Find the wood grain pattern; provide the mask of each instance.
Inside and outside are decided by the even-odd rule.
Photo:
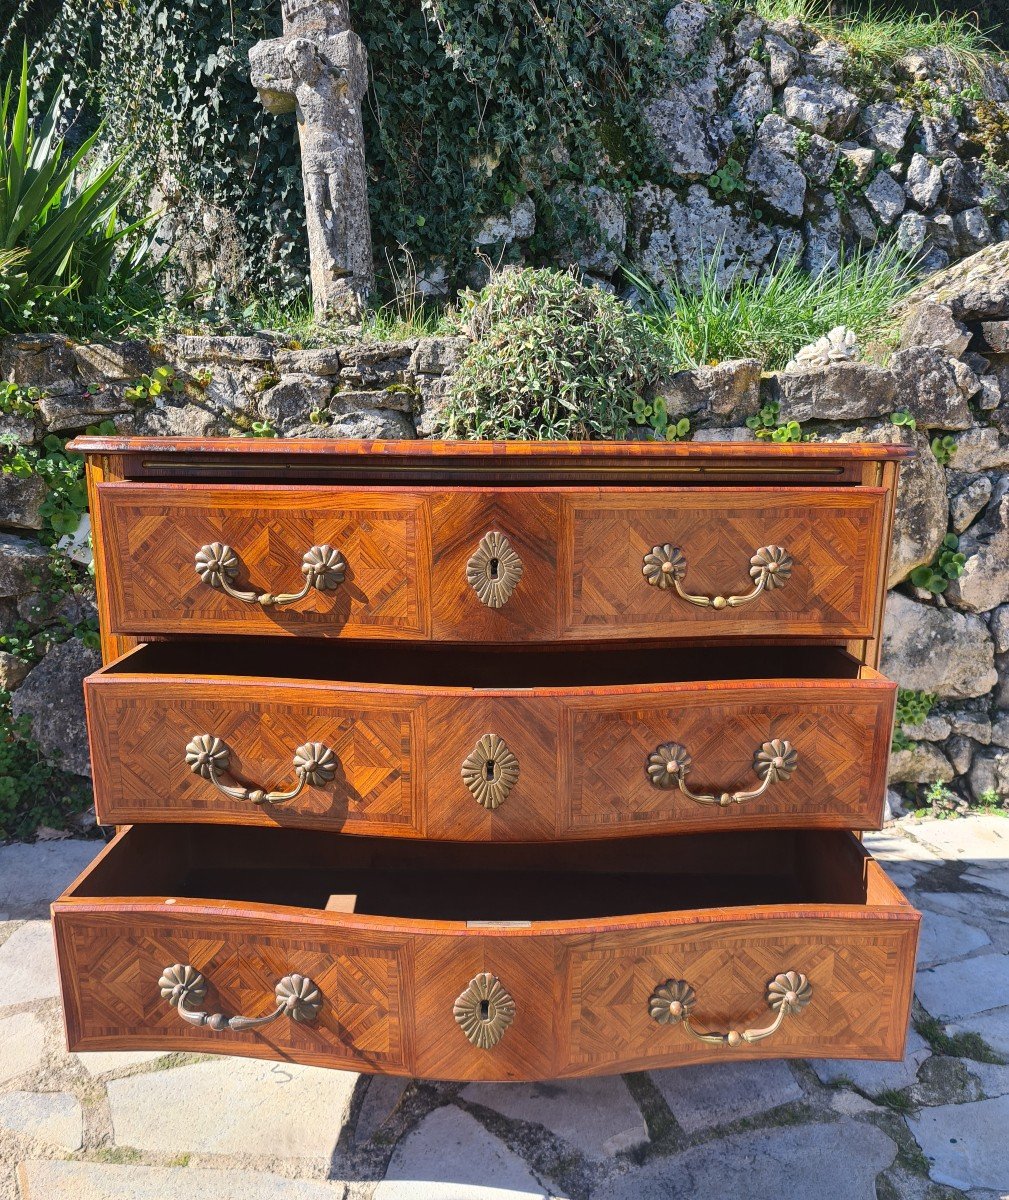
[[[731,681],[634,683],[633,672],[650,664],[650,655],[624,656],[620,662],[631,682],[606,683],[610,659],[600,655],[597,677],[587,685],[506,687],[489,692],[467,686],[465,656],[457,656],[458,686],[337,680],[323,683],[292,678],[192,675],[184,658],[172,673],[156,667],[173,659],[167,650],[156,660],[142,650],[85,682],[97,812],[102,824],[157,820],[276,825],[464,841],[534,841],[768,826],[878,827],[881,818],[896,687],[867,668],[860,678],[755,678]],[[226,742],[232,753],[231,780],[278,791],[295,784],[291,757],[302,742],[319,740],[336,752],[337,778],[284,804],[258,805],[224,796],[184,762],[188,740],[208,732]],[[682,741],[695,760],[689,783],[695,791],[751,790],[758,782],[752,770],[753,753],[772,737],[790,740],[800,757],[797,771],[758,799],[727,809],[699,806],[675,789],[656,789],[645,774],[648,756],[661,742]],[[461,765],[487,732],[501,736],[520,764],[520,777],[502,806],[490,812],[477,803],[464,784]],[[401,652],[404,676],[423,677],[424,667]],[[796,669],[782,652],[781,671]],[[358,666],[367,681],[367,656]]]
[[[113,630],[137,634],[290,634],[328,637],[509,644],[620,639],[752,638],[761,636],[866,637],[872,633],[887,492],[868,488],[717,488],[557,489],[357,489],[116,483],[97,486],[102,532],[101,561]],[[302,555],[313,544],[335,545],[348,561],[347,581],[333,591],[313,591],[295,604],[268,608],[234,599],[204,582],[194,570],[194,555],[202,545],[216,541],[232,545],[243,565],[235,587],[266,591],[298,590]],[[782,544],[795,559],[789,583],[737,609],[700,608],[648,584],[642,573],[643,555],[663,541],[682,546],[689,562],[686,587],[709,594],[750,591],[749,557],[763,545]],[[487,608],[466,580],[466,563],[490,529],[505,534],[522,561],[525,573],[503,608]]]
[[[115,859],[130,854],[139,830],[128,830],[53,908],[70,1050],[153,1049],[225,1053],[438,1079],[517,1080],[586,1075],[725,1059],[782,1057],[899,1058],[904,1050],[919,916],[848,834],[801,834],[794,853],[810,873],[806,899],[791,903],[647,913],[589,920],[535,921],[525,928],[472,928],[461,922],[326,912],[187,897],[90,894],[115,875]],[[156,979],[173,962],[189,962],[208,977],[208,1009],[256,1016],[271,1010],[274,982],[290,970],[312,975],[324,994],[323,1014],[313,1026],[282,1020],[259,1030],[221,1033],[185,1025],[159,995]],[[763,993],[769,979],[784,969],[804,972],[813,984],[813,999],[801,1015],[788,1019],[773,1039],[734,1051],[694,1043],[678,1027],[658,1025],[647,1016],[648,995],[666,977],[686,977],[698,992],[697,1027],[722,1030],[769,1022]],[[491,1051],[471,1047],[452,1019],[453,1000],[479,970],[496,974],[516,1002],[516,1022]],[[816,874],[827,859],[846,874],[842,896],[816,901]]]

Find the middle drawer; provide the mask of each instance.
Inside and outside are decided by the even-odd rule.
[[[837,647],[674,648],[577,653],[311,645],[243,640],[241,644],[155,643],[139,646],[85,681],[98,819],[103,824],[175,821],[319,828],[356,834],[468,841],[542,841],[733,828],[786,827],[879,828],[897,687]]]

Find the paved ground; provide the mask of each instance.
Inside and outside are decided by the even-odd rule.
[[[399,1200],[514,1200],[518,1197],[563,1197],[573,1200],[892,1200],[989,1200],[1009,1196],[1009,1065],[1009,974],[1009,819],[976,817],[952,821],[903,822],[866,839],[925,914],[914,1030],[904,1063],[735,1063],[557,1085],[426,1085],[245,1060],[181,1054],[67,1054],[63,1045],[46,905],[98,849],[94,842],[55,842],[0,848],[0,1200]]]

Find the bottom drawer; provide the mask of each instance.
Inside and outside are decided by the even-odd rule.
[[[71,1050],[152,1049],[229,1053],[375,1072],[454,1080],[531,1080],[618,1072],[728,1058],[809,1057],[897,1059],[902,1055],[910,1011],[919,916],[852,835],[833,831],[764,831],[558,846],[468,846],[329,838],[301,831],[176,825],[131,827],[122,832],[52,907],[69,1045]]]

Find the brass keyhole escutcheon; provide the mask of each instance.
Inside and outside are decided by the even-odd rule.
[[[466,571],[467,582],[472,587],[480,601],[489,608],[498,609],[506,604],[522,577],[523,567],[521,560],[505,535],[497,531],[489,531],[481,540],[477,548],[468,561]]]
[[[519,778],[519,761],[500,736],[491,733],[483,736],[462,764],[461,773],[464,783],[478,803],[486,809],[493,811],[502,804]]]
[[[453,1016],[469,1043],[481,1049],[488,1050],[497,1044],[515,1019],[516,1007],[514,1000],[497,977],[486,971],[475,976],[457,998],[453,1007]]]

